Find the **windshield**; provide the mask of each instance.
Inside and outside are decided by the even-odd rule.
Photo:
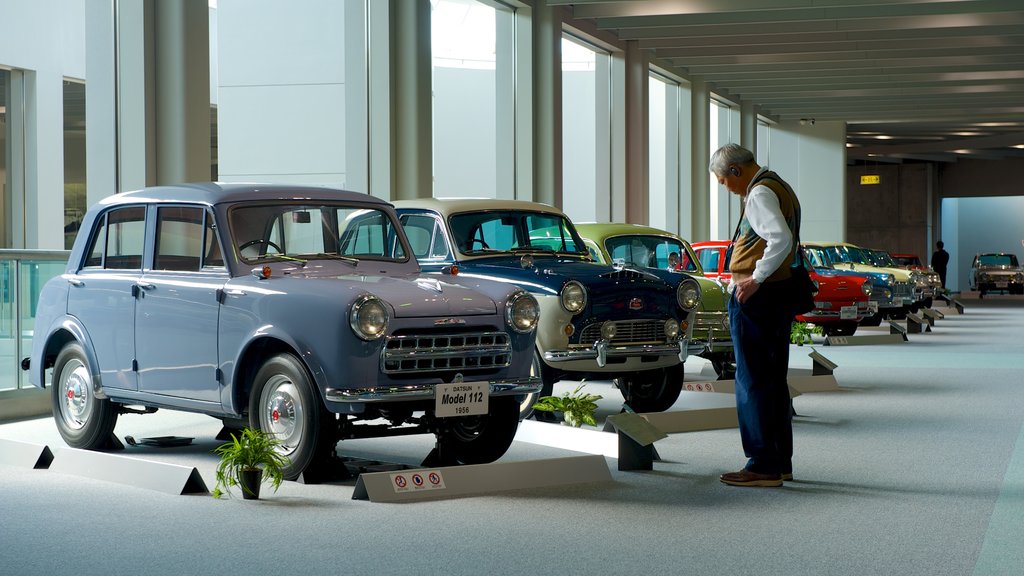
[[[243,261],[249,263],[273,260],[296,260],[303,261],[315,258],[335,258],[353,261],[361,259],[399,261],[407,261],[405,242],[388,213],[379,209],[362,206],[321,203],[278,203],[255,205],[240,205],[230,209],[229,218],[233,246]]]
[[[890,255],[886,252],[878,250],[865,250],[869,254],[874,265],[881,267],[898,267],[897,265]]]
[[[866,251],[856,246],[836,246],[825,249],[833,262],[851,263],[875,266],[869,257]]]
[[[804,247],[803,249],[805,257],[811,264],[812,267],[817,268],[832,268],[832,262],[826,250],[819,247]]]
[[[985,254],[979,256],[978,260],[980,266],[1003,266],[1016,267],[1018,263],[1016,256],[1012,254]]]
[[[499,252],[547,252],[578,255],[590,257],[588,251],[568,219],[558,214],[524,211],[505,210],[501,211],[474,212],[458,214],[450,216],[450,229],[458,250],[467,255],[483,254]]]
[[[897,263],[902,267],[918,267],[922,266],[920,259],[916,256],[893,256],[893,260]]]
[[[614,236],[605,240],[605,247],[615,265],[634,266],[667,270],[692,272],[702,274],[697,267],[696,260],[686,245],[675,239],[663,236],[647,235]]]

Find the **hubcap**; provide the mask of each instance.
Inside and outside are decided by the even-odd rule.
[[[58,380],[60,388],[60,395],[63,400],[60,404],[60,415],[63,421],[69,428],[77,430],[82,428],[86,423],[92,409],[91,377],[85,365],[79,359],[72,359],[64,365]]]
[[[286,454],[290,454],[296,450],[300,444],[302,439],[304,418],[303,408],[295,384],[287,377],[283,375],[274,375],[266,384],[262,397],[260,421],[261,428],[270,433],[281,442],[281,451]]]

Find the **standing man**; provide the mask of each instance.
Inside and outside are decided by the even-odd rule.
[[[949,255],[947,251],[944,250],[944,243],[940,239],[936,244],[937,249],[933,254],[931,260],[931,267],[939,274],[942,287],[945,288],[946,284],[947,267],[949,259]]]
[[[742,470],[720,475],[721,482],[735,486],[777,487],[792,478],[792,407],[787,380],[791,324],[794,316],[788,295],[800,220],[800,204],[791,187],[776,174],[757,165],[752,152],[735,144],[727,144],[712,154],[709,168],[721,185],[742,199],[742,211],[731,249],[732,294],[728,308],[736,361],[735,392],[742,445],[748,460]]]

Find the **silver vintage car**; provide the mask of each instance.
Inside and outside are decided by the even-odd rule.
[[[52,388],[53,413],[60,433],[70,446],[89,449],[118,447],[113,431],[119,413],[144,413],[166,408],[202,413],[223,420],[227,429],[254,426],[276,434],[290,460],[287,478],[328,467],[340,439],[422,433],[437,435],[436,462],[486,463],[503,456],[517,431],[519,400],[540,390],[540,379],[530,376],[539,306],[532,294],[507,283],[422,274],[391,204],[363,194],[315,187],[207,183],[149,188],[108,197],[88,210],[64,274],[51,280],[41,291],[31,357],[22,361],[33,385]]]
[[[1012,294],[1024,294],[1024,268],[1021,267],[1015,254],[1009,253],[981,253],[974,257],[969,275],[969,285],[971,289],[979,292],[979,298],[983,298],[986,293],[997,292]]]

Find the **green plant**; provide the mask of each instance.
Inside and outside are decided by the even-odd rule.
[[[565,393],[561,397],[551,396],[542,397],[532,406],[536,410],[547,412],[562,412],[565,424],[575,427],[579,427],[584,423],[596,427],[596,421],[594,416],[597,406],[596,402],[603,396],[580,392],[584,385],[580,384],[574,391]]]
[[[791,343],[801,346],[806,343],[812,343],[811,334],[823,335],[823,329],[819,326],[814,325],[803,322],[792,322],[790,339]]]
[[[247,487],[239,481],[243,472],[261,470],[263,482],[269,481],[276,492],[283,480],[283,469],[289,465],[289,458],[278,451],[280,443],[273,435],[256,428],[247,427],[241,430],[239,435],[231,434],[232,441],[218,447],[213,451],[221,457],[216,473],[216,485],[212,493],[216,499],[229,492],[230,486],[241,486],[244,491],[248,491]]]

